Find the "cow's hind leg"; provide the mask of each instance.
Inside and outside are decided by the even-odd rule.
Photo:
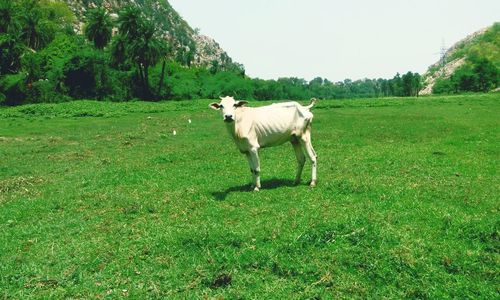
[[[252,173],[252,183],[251,188],[253,189],[255,186],[254,180],[254,176],[253,163],[251,154],[248,152],[245,153],[245,154],[249,164],[251,175]]]
[[[260,163],[258,153],[258,148],[253,148],[249,151],[248,155],[249,159],[250,167],[253,177],[253,185],[254,191],[258,191],[261,187],[260,178]]]
[[[297,161],[297,169],[294,183],[295,185],[299,184],[301,180],[301,176],[305,162],[305,156],[301,145],[298,139],[294,136],[291,141],[292,146],[293,146]]]
[[[301,143],[305,150],[312,164],[312,176],[310,185],[311,187],[315,187],[317,182],[317,156],[315,152],[311,142],[310,129],[308,128],[301,138]]]

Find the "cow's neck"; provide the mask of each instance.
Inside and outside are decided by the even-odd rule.
[[[236,128],[236,122],[238,121],[234,120],[236,121],[230,122],[225,124],[228,131],[232,138],[236,138],[235,130]]]
[[[235,139],[242,138],[237,134],[236,130],[238,127],[239,122],[240,124],[241,118],[242,117],[240,114],[242,110],[243,109],[236,109],[235,112],[234,121],[229,123],[226,123],[226,127],[232,138]]]

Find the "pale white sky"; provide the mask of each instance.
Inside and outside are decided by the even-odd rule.
[[[397,72],[404,73],[408,71],[424,73],[429,65],[437,61],[443,40],[449,46],[476,31],[500,20],[500,0],[384,0],[376,1],[346,0],[342,1],[332,0],[168,0],[171,4],[193,28],[199,28],[202,34],[213,37],[234,60],[244,65],[248,76],[266,79],[276,79],[280,77],[298,77],[310,80],[318,76],[334,81],[338,81],[349,78],[354,80],[364,78],[392,78]]]

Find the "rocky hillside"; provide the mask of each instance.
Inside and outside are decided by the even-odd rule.
[[[172,7],[167,0],[62,0],[66,2],[75,14],[78,20],[75,26],[76,31],[81,31],[84,23],[85,12],[89,9],[99,6],[105,7],[108,10],[112,17],[117,18],[121,8],[127,5],[135,5],[139,7],[146,17],[155,22],[162,35],[172,47],[173,55],[179,61],[184,64],[188,65],[192,64],[209,67],[215,64],[220,68],[231,68],[235,67],[242,68],[242,66],[232,61],[232,60],[216,41],[207,36],[200,35],[194,30],[189,25]]]
[[[495,24],[487,28],[482,29],[468,36],[455,44],[446,51],[444,56],[437,62],[429,67],[428,71],[424,75],[424,89],[419,93],[422,95],[431,94],[434,84],[438,78],[448,78],[460,67],[465,64],[468,56],[473,53],[487,58],[500,68],[500,23],[495,23]]]

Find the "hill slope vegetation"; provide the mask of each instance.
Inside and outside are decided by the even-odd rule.
[[[500,74],[500,23],[496,23],[490,27],[481,30],[471,35],[460,41],[448,49],[440,61],[431,66],[428,71],[424,76],[424,83],[425,87],[421,94],[440,93],[452,93],[467,92],[471,91],[475,92],[480,91],[484,92],[489,91],[498,87]]]
[[[175,57],[185,65],[189,65],[193,64],[207,67],[216,64],[223,67],[233,64],[232,60],[216,41],[209,37],[198,34],[172,7],[167,0],[88,0],[84,1],[70,0],[64,0],[75,14],[77,21],[75,26],[78,31],[82,32],[85,25],[85,16],[86,12],[97,7],[104,7],[113,17],[117,17],[120,11],[127,6],[134,6],[140,9],[143,14],[155,24],[156,29],[160,31],[160,35],[164,38],[171,48]]]

